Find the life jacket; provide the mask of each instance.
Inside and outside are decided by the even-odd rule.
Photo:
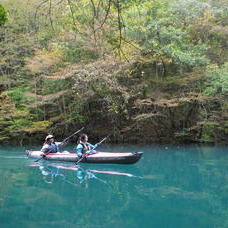
[[[58,145],[54,144],[56,143],[53,143],[49,144],[44,144],[41,150],[42,152],[47,153],[57,153],[59,150]]]
[[[55,143],[51,143],[50,145],[51,151],[51,153],[57,153],[58,152],[58,148],[56,144]]]
[[[89,145],[90,144],[80,142],[79,144],[81,144],[83,148],[83,154],[84,154],[91,149]]]

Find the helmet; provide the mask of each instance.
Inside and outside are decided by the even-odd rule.
[[[54,138],[54,136],[52,135],[47,135],[45,139],[46,141],[52,138]]]

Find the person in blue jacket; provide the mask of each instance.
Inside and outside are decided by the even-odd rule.
[[[79,142],[76,148],[76,152],[79,157],[82,157],[83,154],[91,154],[96,153],[95,148],[99,145],[97,144],[93,145],[89,143],[88,142],[88,136],[86,134],[82,134],[79,139]]]

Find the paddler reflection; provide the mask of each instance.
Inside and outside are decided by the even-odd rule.
[[[59,172],[59,168],[54,167],[50,167],[41,165],[39,167],[39,171],[40,169],[42,176],[43,174],[43,179],[46,183],[51,184],[53,183],[55,177],[56,178],[57,176],[64,177],[64,175]]]
[[[106,181],[101,179],[102,178],[98,178],[94,173],[79,166],[75,167],[76,166],[69,166],[52,164],[48,164],[48,165],[44,163],[42,164],[33,164],[35,163],[28,165],[30,166],[39,166],[39,171],[40,169],[42,176],[43,174],[43,179],[46,183],[51,184],[53,183],[54,179],[58,178],[59,177],[68,183],[75,185],[76,183],[69,181],[63,173],[60,172],[63,170],[70,170],[75,171],[75,176],[76,181],[80,184],[87,184],[90,179],[95,179],[100,181],[104,183],[106,183]]]
[[[108,183],[106,181],[102,179],[97,177],[94,173],[88,170],[86,170],[80,167],[78,167],[78,169],[76,173],[76,176],[80,184],[82,184],[84,182],[88,182],[89,179],[96,179],[104,183]]]
[[[66,164],[61,164],[52,163],[45,161],[41,162],[43,163],[33,163],[27,166],[34,167],[39,167],[39,171],[40,170],[44,180],[46,183],[51,184],[55,181],[54,180],[59,178],[64,181],[68,183],[73,185],[82,184],[87,185],[90,181],[91,180],[96,180],[103,183],[108,183],[105,180],[98,177],[97,174],[106,175],[110,175],[132,177],[137,177],[129,173],[110,170],[99,170],[102,168],[96,169],[86,169],[81,166],[78,166]],[[67,170],[69,170],[74,171],[75,175],[73,180],[68,180],[67,177],[66,173],[63,172]]]

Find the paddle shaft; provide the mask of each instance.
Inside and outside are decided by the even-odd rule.
[[[98,143],[97,142],[97,146],[104,142],[110,135],[109,135],[104,138]],[[96,148],[96,147],[95,146],[95,148]]]
[[[72,137],[84,129],[84,127],[83,127],[68,137],[63,140],[62,143],[64,143],[70,139]]]

